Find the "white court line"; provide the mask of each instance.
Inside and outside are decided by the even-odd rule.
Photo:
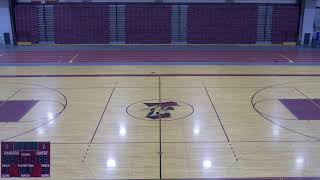
[[[286,56],[281,54],[280,55],[281,57],[287,60],[292,63],[293,62],[295,62]]]
[[[71,63],[80,55],[78,53],[67,63]]]

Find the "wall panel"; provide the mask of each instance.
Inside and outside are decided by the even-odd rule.
[[[167,5],[150,5],[127,5],[126,8],[126,18],[125,16],[126,22],[126,43],[132,44],[147,43],[152,43],[150,44],[159,43],[171,43],[171,6]]]
[[[57,5],[54,10],[55,16],[55,42],[59,44],[105,44],[109,42],[109,34],[108,5],[78,5]]]
[[[299,27],[300,11],[300,7],[297,5],[274,5],[273,23],[272,32],[272,43],[276,44],[286,42],[296,42],[298,39]]]
[[[17,5],[15,8],[15,16],[16,34],[16,38],[17,42],[28,42],[37,43],[38,41],[38,36],[37,32],[38,30],[37,21],[36,6],[32,5]]]
[[[207,43],[216,44],[230,44],[234,43],[239,44],[252,44],[256,43],[257,17],[257,5],[251,4],[206,4],[202,5],[190,5],[188,11],[188,42],[191,43],[209,44]]]

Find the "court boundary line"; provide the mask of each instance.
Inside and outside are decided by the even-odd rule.
[[[313,101],[313,99],[308,96],[300,90],[299,89],[295,87],[294,89],[304,96],[305,97],[313,104],[320,110],[320,106],[316,103]]]
[[[272,124],[277,125],[277,126],[282,128],[288,131],[305,137],[310,138],[315,140],[320,141],[320,138],[305,134],[295,130],[289,128],[283,125],[278,122],[276,122],[268,117],[262,114],[257,110],[255,106],[254,99],[259,93],[267,89],[272,88],[276,86],[286,85],[292,83],[310,82],[319,82],[317,81],[297,81],[295,82],[291,82],[275,84],[270,86],[267,86],[255,92],[251,98],[251,105],[255,111],[256,112],[265,120]]]
[[[205,179],[209,179],[207,180],[214,179],[256,179],[254,178],[203,178]],[[306,142],[320,142],[318,141],[303,141]],[[307,179],[312,177],[303,177],[303,179]],[[290,179],[295,179],[295,177],[291,177]],[[110,97],[109,101],[110,100],[112,95],[111,93]],[[161,90],[161,88],[159,84],[159,89]],[[189,180],[191,180],[194,178],[189,178]],[[165,143],[171,143],[169,142],[162,142]],[[161,83],[159,79],[159,83],[160,85]],[[170,142],[173,143],[178,143],[176,142]],[[116,87],[114,87],[114,89],[115,91]],[[161,97],[160,95],[162,94],[159,94],[159,97]],[[235,142],[237,141],[233,141],[231,142]],[[127,143],[129,142],[124,142]],[[160,79],[160,75],[159,78]],[[286,88],[285,86],[284,88]],[[184,143],[183,141],[182,143]],[[225,143],[227,143],[226,141]],[[197,179],[199,179],[198,177]],[[182,178],[181,180],[183,180]],[[209,97],[210,99],[210,96]],[[161,119],[161,116],[160,117]]]
[[[38,78],[49,77],[47,78],[52,77],[57,78],[62,77],[156,77],[160,75],[160,76],[167,77],[182,77],[186,76],[203,77],[209,76],[207,77],[219,77],[223,76],[238,77],[286,77],[297,77],[295,76],[302,77],[311,77],[309,76],[319,77],[320,75],[320,74],[253,74],[255,73],[249,74],[186,74],[180,73],[182,74],[157,74],[159,75],[151,74],[49,74],[45,75],[47,74],[40,75],[42,74],[20,75],[0,75],[0,78],[19,78],[30,77],[35,78],[40,77]]]
[[[88,145],[87,150],[86,148],[85,153],[82,159],[82,163],[84,163],[84,159],[85,160],[90,149],[92,143],[98,130],[98,128],[99,128],[104,116],[108,106],[110,102],[112,97],[117,85],[117,82],[116,82],[114,87],[112,91],[109,96],[103,111],[101,115],[98,123],[92,136],[90,142],[86,145]]]
[[[159,112],[159,168],[160,166],[159,172],[159,176],[161,180],[162,178],[162,152],[163,154],[162,149],[162,119],[161,112]],[[159,96],[158,99],[159,97],[160,111],[161,111],[162,98],[161,93],[161,75],[159,75],[158,78],[158,89],[159,93],[158,91]]]
[[[114,92],[116,88],[117,83],[116,85],[115,83],[115,86],[114,86],[112,91],[109,96],[103,111],[101,116],[100,117],[99,121],[96,127],[93,135],[90,141],[90,145],[92,143],[96,134],[101,123],[106,111],[108,106],[110,102]]]
[[[107,86],[103,87],[53,87],[51,88],[58,89],[66,90],[89,89],[113,89],[113,86]],[[246,89],[263,88],[263,86],[251,86],[253,87],[248,86],[244,87],[238,86],[231,87],[211,86],[205,86],[209,89],[231,89],[235,88],[240,89]],[[198,87],[196,86],[192,87],[184,86],[186,87],[181,86],[177,87],[171,86],[163,87],[162,85],[162,89],[180,89],[184,88],[189,89],[203,89],[203,87]],[[117,89],[157,89],[158,87],[159,86],[151,87],[152,86],[146,87],[142,87],[144,86],[138,87],[134,87],[136,86],[128,87],[124,86],[122,87],[117,87]],[[296,88],[294,87],[275,87],[274,88],[283,89],[292,88]],[[22,88],[25,89],[42,89],[40,88]]]
[[[207,65],[216,66],[266,66],[264,65],[271,66],[320,66],[320,61],[297,61],[289,62],[291,61],[267,62],[253,62],[245,61],[237,62],[239,61],[225,62],[220,61],[214,62],[158,62],[160,61],[154,62],[78,62],[78,61],[70,63],[68,62],[64,62],[58,61],[60,62],[53,63],[47,62],[49,63],[37,63],[33,62],[29,63],[10,63],[12,62],[2,63],[0,61],[0,67],[49,67],[56,66],[61,67],[94,66],[156,66],[182,66],[180,65],[187,66],[209,66]]]
[[[222,178],[217,177],[211,178],[170,178],[166,178],[163,180],[320,180],[320,177],[312,176],[307,176],[285,177],[267,177],[262,176],[264,177],[240,177]],[[93,180],[161,180],[159,179],[110,179],[96,178]]]
[[[311,140],[306,141],[302,140],[293,140],[289,141],[283,140],[276,141],[268,140],[248,140],[240,141],[242,140],[238,140],[234,141],[229,141],[232,143],[318,143],[316,144],[320,143],[320,141],[314,140],[313,141]],[[228,141],[199,141],[195,142],[161,142],[164,144],[221,144],[228,143]],[[160,142],[94,142],[96,143],[91,143],[93,145],[97,145],[116,144],[157,144]],[[76,142],[72,143],[62,142],[51,142],[51,144],[64,145],[64,144],[79,145],[88,145],[89,143],[87,142]]]
[[[261,103],[263,103],[267,101],[279,101],[279,99],[262,99],[264,100],[260,100],[256,102],[253,104],[256,110],[263,115],[270,118],[277,119],[285,121],[300,121],[290,112],[294,118],[287,118],[281,117],[277,117],[273,115],[268,114],[262,110],[258,109],[256,106]],[[296,88],[291,88],[294,89]]]
[[[76,58],[79,56],[79,53],[75,54],[68,62],[70,65],[70,63],[74,63]]]
[[[5,104],[11,99],[15,96],[20,92],[21,92],[22,88],[19,89],[12,94],[6,99],[1,103],[0,104],[0,110],[1,108],[4,104]]]
[[[224,133],[230,148],[232,152],[236,162],[240,161],[239,160],[235,151],[230,141],[228,134],[227,134],[222,122],[220,117],[215,106],[211,97],[204,83],[203,84],[204,88],[209,99],[211,103],[213,109],[219,122],[222,129]]]
[[[49,123],[56,120],[60,115],[64,112],[68,105],[68,101],[65,95],[59,91],[53,88],[48,87],[41,85],[29,83],[6,82],[2,82],[2,83],[13,84],[25,85],[34,86],[40,87],[49,90],[51,90],[59,94],[64,98],[65,102],[65,103],[62,110],[56,114],[55,114],[54,118],[51,119],[37,126],[32,128],[32,129],[25,131],[13,136],[8,137],[4,139],[0,140],[2,142],[18,137],[33,131],[47,125]]]
[[[282,54],[279,55],[279,56],[287,60],[288,62],[293,63],[294,61],[288,57]]]

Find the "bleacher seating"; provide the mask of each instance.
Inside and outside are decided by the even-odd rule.
[[[38,29],[37,22],[36,7],[33,5],[19,5],[15,7],[15,16],[16,30],[16,34],[17,42],[26,42],[37,43],[38,41],[38,34],[37,36]]]
[[[171,6],[167,5],[127,5],[126,10],[126,24],[125,22],[126,28],[126,43],[152,43],[150,44],[159,43],[171,43]]]
[[[83,5],[79,4],[77,5],[59,5],[55,6],[55,42],[59,44],[106,44],[109,42],[108,5]]]
[[[297,40],[299,29],[299,17],[300,19],[299,13],[300,9],[298,5],[274,5],[273,25],[272,28],[272,43],[275,44],[280,44],[284,42],[296,42]]]
[[[202,5],[190,5],[188,11],[188,42],[193,43],[208,44],[206,43],[215,44],[229,44],[233,43],[240,44],[253,44],[256,42],[257,12],[257,5],[245,4],[206,4]]]

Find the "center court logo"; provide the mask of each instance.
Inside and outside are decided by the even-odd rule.
[[[147,100],[143,101],[140,101],[132,104],[127,107],[127,113],[131,116],[138,119],[155,121],[160,119],[165,121],[176,120],[184,118],[190,116],[193,112],[194,111],[193,107],[189,104],[181,101],[171,100],[162,100],[160,103],[159,100]]]
[[[175,110],[174,108],[175,106],[179,106],[177,102],[171,101],[166,101],[168,102],[156,103],[144,103],[147,107],[149,110],[149,112],[146,117],[153,120],[161,118],[171,118],[171,114],[170,111],[174,111]]]

